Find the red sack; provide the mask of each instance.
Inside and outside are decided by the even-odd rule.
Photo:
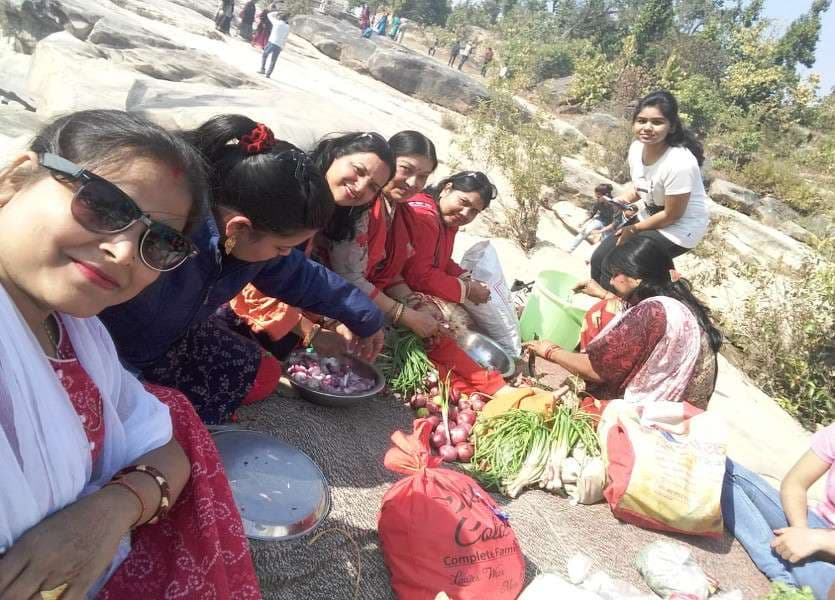
[[[453,387],[465,393],[480,392],[491,396],[504,386],[505,382],[500,373],[484,369],[469,356],[451,337],[441,336],[439,340],[428,352],[428,356],[438,369],[440,379],[443,381],[449,373]]]
[[[378,531],[386,564],[391,574],[392,587],[399,600],[433,600],[442,590],[453,600],[514,600],[523,589],[525,571],[524,560],[516,538],[507,521],[507,517],[498,509],[490,496],[472,478],[453,470],[439,467],[443,460],[430,455],[428,441],[432,427],[426,419],[415,420],[415,430],[409,437],[399,430],[391,436],[394,446],[385,455],[385,467],[407,476],[392,486],[385,494],[378,520]]]

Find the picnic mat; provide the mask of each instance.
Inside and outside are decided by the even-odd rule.
[[[383,456],[390,445],[389,435],[396,429],[411,431],[413,412],[391,399],[380,397],[362,405],[341,409],[316,406],[290,394],[294,393],[283,386],[266,401],[239,410],[239,425],[267,432],[304,451],[320,466],[331,486],[333,507],[328,518],[316,532],[302,539],[285,542],[252,541],[253,557],[265,600],[348,600],[354,597],[355,582],[361,574],[358,598],[365,600],[387,600],[394,599],[376,531],[377,515],[384,492],[399,477],[383,468]],[[592,560],[593,568],[647,590],[633,563],[638,551],[646,544],[659,539],[676,539],[689,545],[697,562],[726,589],[740,589],[747,600],[757,598],[768,592],[769,584],[754,566],[741,546],[726,534],[722,539],[675,536],[644,530],[615,520],[606,504],[573,507],[566,499],[538,490],[528,490],[513,500],[497,495],[493,496],[507,511],[525,557],[528,583],[540,571],[553,570],[565,576],[566,560],[580,551]],[[322,533],[314,543],[308,544],[315,534]]]

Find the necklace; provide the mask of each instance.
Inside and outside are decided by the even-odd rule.
[[[60,358],[59,341],[59,335],[55,333],[50,323],[55,323],[54,329],[60,331],[57,321],[51,313],[43,322],[44,329],[51,344],[52,344],[54,352],[56,358]]]

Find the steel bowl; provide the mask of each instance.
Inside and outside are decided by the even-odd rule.
[[[331,505],[329,485],[319,467],[306,454],[268,434],[231,427],[215,428],[213,438],[224,465],[236,505],[239,511],[247,537],[266,540],[287,540],[305,535],[317,527],[328,515]]]
[[[313,389],[295,381],[291,377],[289,380],[301,397],[315,404],[332,407],[348,407],[370,399],[379,394],[386,384],[383,374],[377,367],[357,357],[349,355],[344,355],[338,358],[343,364],[347,363],[351,370],[363,377],[374,379],[375,383],[372,388],[364,392],[352,395],[332,393]]]
[[[485,369],[498,371],[505,378],[511,377],[516,372],[516,365],[514,359],[492,339],[482,334],[474,332],[469,332],[458,340],[459,344],[472,359]]]

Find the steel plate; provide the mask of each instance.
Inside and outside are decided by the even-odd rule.
[[[245,534],[250,538],[266,540],[287,540],[307,534],[318,526],[327,516],[331,504],[329,486],[319,467],[304,453],[265,433],[230,428],[213,432],[213,436],[226,470],[235,501],[242,518]]]

